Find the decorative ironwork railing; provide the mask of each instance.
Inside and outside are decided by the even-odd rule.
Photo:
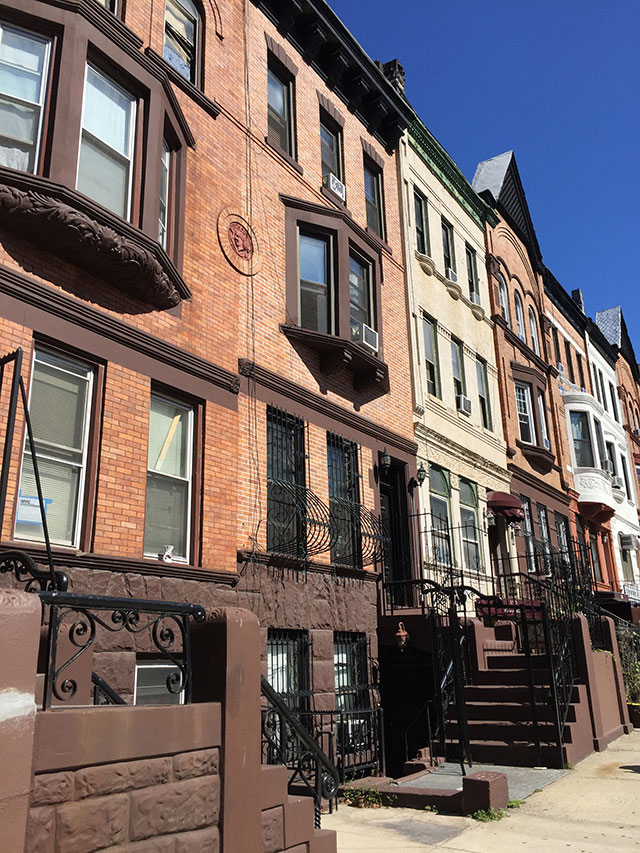
[[[27,553],[17,550],[0,552],[0,574],[10,574],[14,576],[17,583],[24,584],[25,592],[50,591],[67,591],[69,580],[65,572],[55,569],[52,576],[51,570],[45,571],[38,569],[34,561]]]
[[[83,668],[80,659],[91,654],[98,640],[100,648],[108,647],[109,635],[121,633],[131,634],[133,646],[136,638],[144,634],[143,648],[152,652],[173,666],[166,680],[167,693],[180,696],[185,703],[191,702],[192,669],[191,658],[190,621],[204,621],[206,611],[199,605],[172,602],[73,594],[67,592],[45,591],[37,593],[43,606],[43,620],[48,622],[47,660],[43,698],[43,710],[50,709],[54,698],[60,703],[69,702],[82,693],[82,686],[79,682]],[[117,695],[97,673],[92,672],[87,690],[93,687],[93,699],[96,704],[118,704]]]
[[[305,787],[314,798],[315,824],[316,828],[320,828],[321,809],[323,800],[331,801],[335,798],[341,779],[340,773],[331,758],[324,752],[315,735],[308,716],[311,712],[295,712],[290,709],[264,676],[261,678],[261,691],[268,703],[262,714],[262,738],[263,762],[269,764],[282,764],[290,770],[289,785],[299,783]]]

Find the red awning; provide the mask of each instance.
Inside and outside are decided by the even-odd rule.
[[[487,509],[497,515],[501,515],[510,519],[519,520],[523,520],[525,516],[522,504],[519,498],[508,493],[496,491],[491,491],[487,493]]]

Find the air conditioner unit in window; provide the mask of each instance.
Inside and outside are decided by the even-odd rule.
[[[614,473],[614,467],[612,462],[608,459],[607,459],[603,461],[601,466],[603,470],[611,475],[615,474]]]
[[[624,534],[620,534],[620,545],[621,549],[626,550],[635,550],[635,545],[634,538],[632,535]]]
[[[613,489],[620,490],[624,489],[624,482],[622,478],[623,477],[617,476],[613,478],[612,487]]]
[[[473,292],[470,296],[471,301],[475,304],[480,305],[481,303],[481,298],[479,293],[477,292]]]
[[[472,409],[472,405],[471,400],[467,397],[463,395],[457,395],[457,410],[467,415],[471,415]]]
[[[457,283],[458,279],[457,274],[454,270],[450,268],[446,268],[445,273],[445,277],[451,281],[455,283]]]
[[[371,327],[363,323],[361,326],[361,341],[359,341],[376,354],[378,351],[378,333]]]
[[[323,185],[328,188],[344,202],[346,199],[346,189],[344,184],[337,176],[332,173],[329,173],[323,177]]]

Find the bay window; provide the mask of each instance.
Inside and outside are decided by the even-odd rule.
[[[575,453],[576,463],[577,467],[594,467],[594,456],[587,412],[573,411],[570,414],[573,444]]]
[[[151,395],[149,429],[144,550],[146,556],[187,561],[190,556],[190,535],[192,492],[192,471],[194,416],[193,408],[155,393]]]
[[[166,140],[163,140],[161,163],[160,194],[158,225],[158,241],[165,250],[167,249],[169,218],[170,183],[171,179],[171,150]]]
[[[373,300],[371,266],[352,252],[349,257],[349,286],[350,308],[350,323],[351,339],[356,342],[361,342],[363,337],[362,324],[373,327]]]
[[[29,405],[48,530],[51,541],[57,544],[79,547],[84,491],[86,477],[94,375],[94,370],[90,365],[38,348],[34,358]],[[41,541],[44,539],[30,446],[26,441],[23,457],[15,530],[15,538]]]
[[[531,386],[528,384],[515,382],[516,401],[520,436],[520,440],[527,444],[536,444],[536,439],[535,424],[531,396]]]
[[[136,99],[117,84],[90,65],[86,65],[86,70],[77,182],[77,189],[125,219],[130,219],[136,113]]]
[[[332,256],[333,242],[331,236],[300,232],[299,237],[299,324],[304,328],[330,334],[334,332],[334,293],[332,279]]]
[[[9,26],[0,21],[0,165],[31,173],[37,172],[41,146],[44,113],[51,49],[51,40],[29,32]]]

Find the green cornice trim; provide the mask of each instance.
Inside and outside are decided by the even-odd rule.
[[[410,143],[447,190],[453,195],[461,205],[480,227],[484,227],[485,221],[492,227],[496,226],[499,220],[495,212],[473,189],[458,167],[450,156],[425,126],[420,119],[416,119],[408,128],[409,139]]]

